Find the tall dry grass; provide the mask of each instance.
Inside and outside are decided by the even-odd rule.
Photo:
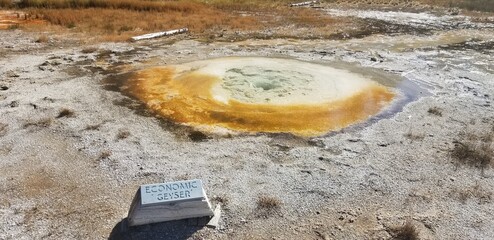
[[[115,40],[117,41],[126,40],[130,37],[144,33],[187,27],[193,34],[201,34],[209,30],[234,29],[253,29],[259,26],[259,22],[252,17],[238,17],[212,9],[204,9],[195,13],[188,13],[177,11],[171,11],[164,14],[161,12],[156,12],[136,11],[124,9],[106,9],[91,8],[87,9],[65,9],[62,11],[55,9],[36,9],[29,12],[34,16],[39,16],[51,23],[69,28],[75,31],[97,35],[108,40]]]
[[[313,9],[301,8],[291,8],[287,5],[293,0],[175,0],[171,1],[163,0],[20,0],[16,6],[26,12],[33,18],[42,19],[55,26],[61,26],[60,31],[68,30],[101,37],[106,40],[116,41],[125,40],[132,36],[150,32],[161,31],[185,27],[189,28],[190,32],[200,38],[206,38],[224,31],[234,32],[239,31],[248,32],[256,36],[264,36],[257,34],[268,29],[286,29],[293,26],[305,29],[306,33],[311,28],[321,32],[328,32],[328,26],[332,25],[333,21],[329,16]],[[276,36],[297,37],[293,34],[284,32]]]
[[[287,0],[263,1],[257,0],[251,1],[213,0],[207,3],[203,1],[181,1],[117,0],[22,0],[21,6],[26,7],[31,16],[43,19],[54,25],[62,26],[76,32],[89,33],[94,36],[100,36],[105,39],[115,41],[125,40],[132,36],[152,32],[187,27],[191,33],[200,37],[213,35],[224,30],[231,31],[244,31],[255,32],[287,26],[293,26],[305,28],[322,28],[326,31],[327,26],[332,24],[332,19],[318,11],[311,9],[287,7]]]
[[[205,4],[193,1],[159,1],[137,0],[22,0],[18,3],[18,7],[25,8],[61,9],[69,8],[73,9],[92,8],[117,9],[123,9],[137,11],[148,11],[171,12],[178,12],[191,13],[196,12],[203,8]]]
[[[13,2],[10,0],[0,0],[0,8],[8,8],[13,6]]]

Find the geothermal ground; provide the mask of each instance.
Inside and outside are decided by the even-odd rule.
[[[319,10],[331,16],[367,23],[366,28],[341,33],[334,40],[248,39],[240,42],[220,41],[197,41],[184,35],[148,41],[83,45],[71,38],[54,37],[35,43],[40,33],[18,29],[0,30],[0,239],[350,239],[389,239],[401,237],[406,222],[419,239],[492,239],[494,235],[494,171],[492,167],[494,127],[494,16],[451,15],[447,10],[415,13],[396,10],[363,10],[326,6]],[[306,134],[286,129],[279,131],[236,127],[211,121],[198,122],[173,116],[188,100],[168,102],[177,95],[199,96],[204,89],[190,91],[168,90],[178,85],[160,85],[149,88],[159,97],[153,98],[134,83],[137,75],[146,83],[145,75],[157,69],[172,69],[199,61],[226,59],[230,57],[272,59],[266,62],[229,67],[237,69],[226,76],[233,81],[209,85],[214,93],[203,97],[216,100],[205,109],[226,109],[217,105],[235,99],[246,104],[268,104],[273,100],[277,110],[300,101],[309,104],[332,101],[324,92],[336,90],[314,80],[315,86],[299,80],[312,71],[295,66],[282,70],[286,63],[300,62],[303,66],[333,67],[344,72],[336,81],[348,94],[369,89],[359,84],[341,85],[341,81],[367,82],[362,76],[373,76],[375,83],[396,95],[369,116],[352,120],[351,124],[338,127],[333,131]],[[222,203],[223,211],[219,228],[209,229],[186,220],[128,228],[125,219],[134,194],[140,185],[182,179],[202,179],[207,194],[213,205]],[[267,71],[278,70],[276,76],[252,82],[234,80],[240,76]],[[226,67],[220,64],[205,73],[217,72],[224,77]],[[308,129],[322,119],[305,118]],[[287,92],[293,92],[298,97],[284,98]]]

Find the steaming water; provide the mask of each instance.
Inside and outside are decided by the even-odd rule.
[[[249,57],[230,57],[187,63],[175,66],[155,67],[136,72],[131,80],[127,83],[128,91],[137,98],[146,103],[149,108],[174,121],[212,132],[226,129],[238,132],[287,132],[303,136],[315,136],[324,134],[330,131],[340,129],[356,122],[361,122],[378,113],[393,100],[395,93],[389,88],[382,85],[359,73],[323,65],[288,59]]]

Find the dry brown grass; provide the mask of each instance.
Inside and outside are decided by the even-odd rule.
[[[408,132],[403,136],[410,140],[415,141],[420,141],[424,139],[425,138],[425,134],[421,133],[414,133],[411,131]]]
[[[393,238],[391,239],[398,240],[416,240],[420,239],[419,236],[419,232],[413,224],[409,221],[407,221],[404,225],[397,228],[393,229]]]
[[[85,129],[83,130],[99,130],[99,129],[101,126],[101,124],[97,124],[93,125],[87,125]]]
[[[482,169],[489,167],[491,163],[494,156],[494,150],[490,145],[486,143],[478,143],[467,141],[461,142],[456,142],[454,147],[451,153],[452,158],[459,164],[475,167]]]
[[[32,127],[40,127],[44,128],[48,127],[53,123],[53,119],[48,117],[47,118],[43,118],[34,120],[29,120],[23,124],[24,129],[25,128]]]
[[[438,116],[442,116],[442,112],[443,110],[441,108],[437,107],[432,107],[428,109],[428,113],[434,115]]]
[[[216,40],[237,41],[249,38],[289,38],[308,39],[331,38],[342,25],[349,26],[357,23],[345,22],[338,22],[323,12],[308,8],[290,8],[288,4],[298,1],[286,0],[273,0],[269,1],[255,0],[203,0],[187,1],[183,0],[171,1],[127,0],[22,0],[19,5],[27,11],[31,19],[43,19],[54,26],[63,26],[59,29],[50,29],[59,33],[70,32],[81,33],[92,38],[85,39],[86,42],[103,41],[126,41],[131,37],[147,33],[187,27],[190,31],[188,36],[204,41],[212,41]],[[458,6],[464,3],[459,0],[418,0],[418,2],[436,5],[446,5],[450,4]],[[474,0],[485,5],[491,0]],[[43,29],[37,24],[36,29]],[[326,2],[338,2],[332,0]]]
[[[8,124],[0,123],[0,137],[5,135],[7,132]]]
[[[208,1],[160,1],[138,0],[76,0],[72,1],[58,0],[24,0],[18,5],[26,10],[30,19],[42,19],[54,26],[62,27],[51,31],[84,33],[93,37],[87,41],[95,40],[112,41],[124,41],[134,36],[146,33],[188,27],[193,38],[212,40],[225,32],[236,36],[225,40],[242,40],[251,37],[266,38],[261,32],[268,30],[275,30],[280,27],[301,28],[306,29],[300,33],[278,33],[272,34],[268,37],[313,38],[320,38],[329,36],[334,23],[333,19],[321,12],[313,9],[288,7],[289,0],[259,1],[261,0],[249,1],[216,0]],[[42,26],[36,26],[36,30],[40,30]],[[237,36],[239,31],[244,35]],[[49,29],[46,25],[44,30]]]
[[[271,209],[280,207],[281,203],[282,202],[278,199],[274,197],[262,196],[261,196],[258,198],[257,205],[259,208]]]
[[[6,7],[5,8],[11,7],[13,6],[13,2],[10,0],[0,0],[0,8]]]
[[[171,12],[180,12],[189,13],[198,11],[204,4],[192,1],[159,1],[137,0],[75,0],[71,1],[61,0],[21,0],[18,6],[22,8],[35,8],[58,9],[63,9],[70,8],[74,9],[93,8],[118,9],[126,9],[136,11],[148,11]]]
[[[257,207],[255,210],[255,216],[259,218],[268,218],[273,216],[280,215],[280,212],[282,204],[283,204],[281,200],[276,197],[273,197],[264,195],[260,195],[257,200]]]
[[[112,154],[113,153],[109,150],[103,150],[100,154],[98,158],[99,160],[108,159]]]
[[[462,131],[454,142],[455,146],[451,151],[451,157],[455,162],[456,166],[464,165],[481,169],[482,174],[484,174],[484,170],[488,168],[493,164],[494,154],[494,126],[488,126],[487,129],[477,125],[473,127],[468,127],[463,133]]]
[[[130,132],[127,130],[120,130],[117,135],[117,139],[125,139],[129,137],[130,136]]]
[[[227,196],[223,195],[219,196],[214,196],[212,199],[212,201],[219,203],[221,203],[222,206],[227,206],[229,202],[229,198]]]
[[[94,36],[98,36],[111,40],[126,40],[130,37],[146,33],[187,27],[193,34],[201,34],[208,30],[220,30],[224,28],[233,29],[253,29],[259,25],[253,17],[235,17],[226,13],[211,9],[206,9],[199,13],[194,14],[179,12],[169,12],[165,14],[161,12],[149,12],[135,11],[123,9],[66,9],[62,11],[55,9],[41,9],[39,10],[31,10],[32,14],[37,14],[52,24],[64,26],[77,32],[90,33]]]
[[[49,41],[49,40],[48,36],[44,35],[40,35],[42,36],[39,36],[37,40],[34,42],[39,43],[45,43]]]
[[[461,202],[465,204],[469,199],[475,199],[477,200],[479,204],[483,204],[492,202],[492,192],[487,189],[483,188],[479,183],[476,184],[462,189],[458,188],[452,190],[451,193],[452,196],[457,199]]]
[[[64,108],[60,110],[59,113],[56,118],[60,118],[65,117],[70,118],[75,116],[75,112],[72,110],[65,108]]]
[[[85,54],[87,54],[95,52],[99,49],[95,47],[88,47],[81,50],[81,52]]]

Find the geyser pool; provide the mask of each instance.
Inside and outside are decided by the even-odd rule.
[[[288,59],[252,57],[229,57],[216,59],[192,62],[178,65],[153,67],[136,71],[125,85],[126,91],[143,102],[151,109],[176,122],[199,128],[203,131],[215,132],[226,129],[238,132],[249,132],[291,133],[301,136],[315,136],[343,128],[357,122],[361,122],[378,113],[393,100],[395,94],[393,90],[359,73],[324,65]]]

